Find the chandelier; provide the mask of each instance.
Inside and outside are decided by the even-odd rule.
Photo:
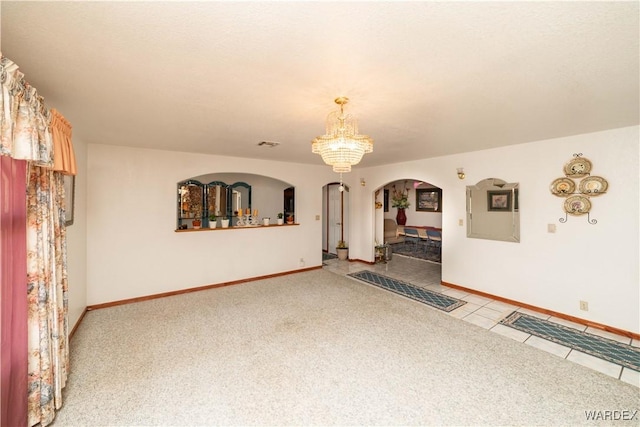
[[[333,101],[340,106],[340,110],[332,112],[327,116],[326,123],[326,134],[315,138],[312,142],[312,153],[320,154],[324,162],[328,165],[333,166],[333,171],[338,173],[351,172],[351,166],[359,163],[365,153],[371,153],[373,150],[373,141],[369,136],[358,134],[358,127],[356,118],[349,114],[344,114],[344,105],[348,103],[349,99],[345,97],[338,97]]]

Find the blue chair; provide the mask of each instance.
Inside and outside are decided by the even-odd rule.
[[[412,252],[416,250],[421,240],[417,229],[410,228],[406,228],[404,229],[405,237],[405,242],[413,245]]]
[[[441,247],[442,239],[441,232],[437,230],[431,229],[427,229],[427,249],[433,249],[437,254],[439,259],[441,256]]]

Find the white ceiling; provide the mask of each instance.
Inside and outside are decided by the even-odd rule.
[[[639,124],[639,2],[130,2],[1,2],[1,53],[17,63],[29,82],[43,95],[48,106],[58,108],[74,126],[74,136],[88,143],[110,144],[321,164],[321,159],[310,151],[310,140],[324,132],[324,120],[339,95],[352,99],[346,109],[359,117],[360,131],[374,138],[374,153],[365,156],[361,166],[374,166]],[[262,140],[281,142],[275,149],[256,146]]]

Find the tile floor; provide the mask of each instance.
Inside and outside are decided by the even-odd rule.
[[[468,303],[447,314],[553,354],[636,386],[640,388],[640,372],[616,364],[529,334],[497,323],[515,310],[596,335],[640,347],[640,341],[565,320],[512,305],[441,285],[441,265],[434,263],[394,254],[389,263],[380,263],[372,265],[358,262],[341,261],[334,259],[324,261],[324,269],[339,274],[344,275],[366,269],[434,291],[467,301]]]

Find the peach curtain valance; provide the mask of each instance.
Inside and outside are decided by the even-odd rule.
[[[50,114],[51,119],[50,126],[52,137],[54,150],[53,157],[54,163],[53,167],[54,171],[58,171],[66,175],[77,175],[77,170],[76,161],[72,141],[72,125],[55,109],[51,109]]]

